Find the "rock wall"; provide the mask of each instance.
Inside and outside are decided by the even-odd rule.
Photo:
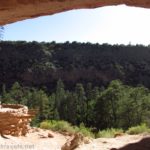
[[[135,6],[142,7],[150,8],[150,0],[0,0],[0,25],[4,25],[10,23],[26,19],[37,17],[39,16],[50,15],[61,12],[74,9],[89,8],[93,8],[111,5],[115,5],[124,4],[131,6]]]
[[[3,137],[4,135],[21,136],[25,136],[30,128],[29,124],[31,120],[32,116],[33,118],[32,110],[30,114],[30,112],[26,106],[20,105],[2,104],[4,105],[0,105],[0,133]]]

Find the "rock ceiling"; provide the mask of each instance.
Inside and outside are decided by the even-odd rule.
[[[3,25],[26,19],[42,16],[46,15],[50,15],[61,12],[74,9],[89,8],[95,8],[105,6],[114,5],[125,4],[130,6],[134,6],[141,7],[150,8],[150,0],[0,0],[0,25]]]

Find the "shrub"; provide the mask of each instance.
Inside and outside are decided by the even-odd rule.
[[[111,138],[115,137],[115,134],[122,133],[123,133],[123,130],[122,129],[118,129],[110,128],[112,129],[108,129],[100,131],[97,133],[96,138],[103,138],[101,137],[107,138]]]
[[[94,138],[95,136],[92,132],[90,128],[85,127],[84,123],[81,123],[79,127],[75,127],[75,131],[78,132],[79,132],[85,136]]]
[[[55,130],[56,131],[60,131],[65,132],[74,133],[75,131],[73,127],[72,128],[71,124],[65,121],[55,121],[54,131]]]
[[[75,131],[73,127],[71,126],[72,125],[65,121],[60,121],[50,120],[52,121],[46,120],[48,121],[42,121],[44,122],[40,123],[40,128],[45,129],[50,129],[54,131],[58,131],[65,132],[74,133]]]
[[[133,127],[129,128],[127,131],[127,133],[132,135],[137,134],[145,133],[146,132],[150,133],[150,128],[147,128],[149,127],[145,124],[143,124]]]
[[[75,133],[80,132],[82,135],[90,137],[94,137],[94,134],[92,133],[90,128],[86,128],[82,122],[82,125],[81,123],[79,127],[75,126],[71,126],[71,124],[65,121],[57,121],[53,120],[49,121],[51,120],[45,120],[47,121],[42,121],[44,122],[40,123],[40,128],[45,129],[50,129],[54,131],[67,132],[71,133]]]
[[[44,122],[40,123],[40,128],[45,129],[52,129],[53,131],[54,126],[54,122],[52,121],[53,122],[47,121],[42,121]]]

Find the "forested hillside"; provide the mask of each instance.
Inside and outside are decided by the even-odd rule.
[[[109,82],[115,79],[120,79],[123,83],[133,85],[133,86],[141,84],[149,88],[150,88],[150,47],[145,47],[141,45],[134,46],[114,45],[102,44],[104,45],[85,43],[77,43],[75,42],[71,43],[67,42],[63,44],[56,44],[55,42],[47,43],[43,43],[31,42],[29,43],[21,41],[23,42],[0,42],[0,87],[3,83],[10,87],[14,82],[18,81],[23,85],[33,86],[40,87],[46,87],[49,91],[53,91],[57,81],[60,79],[62,79],[66,86],[66,87],[70,89],[74,87],[76,83],[82,83],[85,85],[89,82],[96,86],[107,86]]]
[[[150,89],[150,47],[146,47],[141,45],[134,46],[114,45],[102,44],[104,45],[85,43],[67,42],[63,44],[57,44],[54,42],[48,43],[26,42],[22,41],[18,42],[11,42],[0,42],[0,75],[1,99],[2,103],[20,103],[39,110],[38,114],[33,123],[38,123],[45,119],[58,120],[64,120],[68,121],[74,125],[78,125],[82,123],[89,127],[96,128],[96,130],[114,127],[115,128],[123,128],[123,129],[143,123],[150,125]]]

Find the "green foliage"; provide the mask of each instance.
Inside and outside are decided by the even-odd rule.
[[[73,126],[69,123],[65,121],[48,120],[47,120],[40,123],[40,128],[45,129],[50,129],[54,131],[64,132],[68,132],[72,134],[79,132],[85,136],[92,137],[94,137],[94,135],[91,130],[90,128],[86,128],[82,122],[79,127],[75,126]]]
[[[18,42],[10,41],[1,41],[0,44],[0,86],[4,83],[10,88],[12,84],[17,81],[22,84],[32,87],[32,86],[40,88],[44,85],[50,92],[54,91],[56,83],[60,79],[65,80],[65,85],[67,89],[73,89],[76,83],[82,83],[84,87],[90,82],[95,86],[102,86],[106,87],[109,83],[111,81],[115,79],[119,79],[128,84],[133,86],[141,84],[146,87],[150,87],[150,61],[149,63],[150,54],[149,52],[150,48],[145,46],[140,45],[132,46],[118,45],[114,45],[102,44],[104,45],[85,43],[79,43],[75,42],[71,43],[60,43],[56,44],[55,42],[47,43],[43,42],[39,43],[34,41],[35,42],[16,41]],[[3,28],[1,28],[3,32]]]
[[[118,127],[118,112],[119,102],[121,99],[123,87],[121,83],[121,82],[116,80],[111,82],[107,89],[102,92],[97,102],[96,109],[96,111],[99,115],[96,116],[97,123],[103,122],[100,127],[101,128],[108,127],[106,128],[114,127]],[[102,109],[99,109],[100,108]]]
[[[114,138],[116,134],[122,133],[125,132],[121,129],[109,128],[111,129],[107,129],[100,131],[96,134],[96,138]]]
[[[40,124],[40,128],[45,129],[50,129],[54,131],[65,132],[67,132],[73,134],[78,132],[84,135],[85,136],[95,138],[95,137],[98,138],[113,138],[116,137],[114,136],[118,134],[122,134],[124,133],[123,129],[112,128],[98,131],[95,135],[90,128],[85,127],[85,126],[82,122],[79,127],[75,126],[73,126],[69,123],[65,121],[48,120],[45,121],[41,122]],[[145,124],[141,124],[141,125],[134,127],[129,128],[126,132],[128,134],[137,134],[146,133],[150,133],[150,128]]]
[[[2,103],[18,103],[26,105],[30,108],[37,109],[38,113],[32,122],[32,125],[38,125],[38,123],[44,120],[64,120],[70,122],[71,124],[80,126],[80,131],[87,135],[91,135],[90,128],[95,128],[96,130],[100,130],[108,128],[122,128],[125,130],[132,126],[135,126],[142,123],[142,122],[147,123],[150,127],[150,117],[149,119],[150,111],[150,91],[146,88],[141,86],[137,87],[133,87],[125,85],[123,85],[121,81],[117,80],[112,81],[107,88],[103,89],[96,87],[92,87],[92,85],[88,84],[86,90],[82,84],[77,84],[74,91],[65,90],[63,82],[59,79],[55,92],[49,94],[42,90],[38,90],[33,88],[23,87],[17,82],[11,87],[9,91],[6,90],[6,86],[3,85],[2,89],[2,94],[0,98]],[[83,122],[85,126],[79,125]]]
[[[69,122],[73,125],[79,126],[83,122],[85,126],[81,126],[80,128],[75,127],[86,135],[90,134],[90,128],[97,130],[95,131],[111,128],[122,128],[125,130],[132,126],[136,126],[142,123],[146,123],[150,127],[150,90],[147,88],[150,88],[150,47],[146,47],[141,45],[131,46],[117,45],[80,43],[75,42],[71,43],[63,43],[56,44],[55,42],[47,43],[30,42],[20,41],[16,42],[6,41],[4,42],[0,41],[0,86],[2,87],[0,91],[0,99],[2,103],[17,103],[26,105],[30,108],[37,109],[38,113],[31,124],[35,125],[44,120],[64,120]]]
[[[146,124],[142,124],[134,127],[130,127],[127,131],[127,133],[132,135],[137,134],[146,133],[150,133],[150,129]]]
[[[92,129],[85,127],[84,123],[81,123],[79,127],[75,127],[75,131],[78,132],[82,133],[84,136],[90,137],[94,138],[95,136],[93,132],[92,133]]]
[[[45,129],[53,129],[54,128],[54,124],[53,126],[54,123],[51,123],[54,121],[49,122],[51,121],[42,121],[44,122],[40,123],[40,128]]]
[[[45,129],[50,129],[54,131],[58,131],[65,132],[74,133],[75,131],[73,127],[72,128],[71,124],[65,121],[60,121],[50,120],[52,121],[48,120],[46,121],[42,121],[44,122],[40,123],[40,128]]]
[[[96,116],[96,126],[100,128],[98,129],[112,128],[110,127],[117,128],[122,128],[126,129],[129,127],[137,125],[143,122],[147,122],[149,119],[148,115],[150,111],[149,107],[150,105],[150,99],[149,90],[143,87],[131,87],[123,85],[120,81],[112,81],[106,90],[103,91],[100,96],[98,100],[95,108],[96,114],[100,114]]]
[[[85,119],[86,115],[85,117],[87,109],[86,100],[85,92],[84,88],[82,84],[77,83],[75,89],[75,93],[77,97],[77,103],[76,101],[77,105],[77,114],[78,114],[77,118],[77,122],[78,124],[82,122],[82,121],[85,122]]]

